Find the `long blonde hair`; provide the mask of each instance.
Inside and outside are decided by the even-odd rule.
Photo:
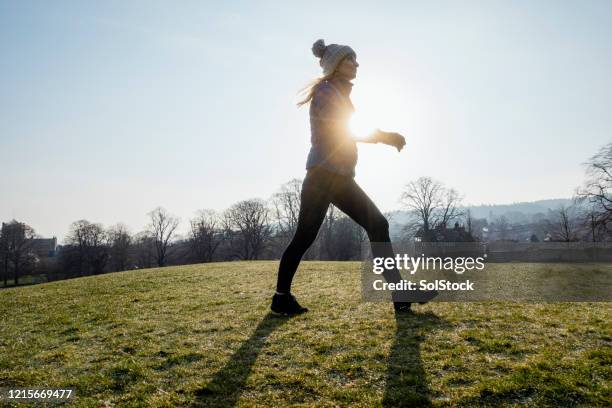
[[[301,99],[296,103],[298,107],[310,103],[313,97],[316,87],[325,80],[329,80],[333,78],[336,72],[332,72],[332,73],[316,78],[308,83],[307,85],[299,90],[298,93]]]

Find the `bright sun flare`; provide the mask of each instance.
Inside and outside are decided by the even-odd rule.
[[[380,123],[377,123],[376,118],[370,115],[365,112],[355,112],[350,119],[349,124],[350,130],[358,137],[364,137],[368,135],[378,127],[380,127]]]
[[[377,128],[388,131],[399,131],[402,127],[406,126],[407,113],[405,103],[397,92],[397,88],[392,86],[388,86],[379,80],[376,84],[365,81],[360,83],[353,89],[352,98],[355,107],[355,111],[350,119],[349,124],[350,129],[356,137],[360,138],[368,135]]]

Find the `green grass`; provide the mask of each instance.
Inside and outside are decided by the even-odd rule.
[[[302,262],[293,287],[300,301],[312,311],[292,319],[271,316],[268,312],[278,262],[261,261],[193,265],[117,273],[0,290],[0,311],[3,319],[0,334],[0,387],[75,387],[78,398],[69,403],[73,406],[285,406],[291,404],[306,406],[609,406],[611,399],[611,303],[435,303],[415,307],[416,314],[395,320],[390,303],[361,303],[359,262]],[[590,268],[589,264],[565,264],[566,268]],[[599,263],[598,268],[612,268]]]

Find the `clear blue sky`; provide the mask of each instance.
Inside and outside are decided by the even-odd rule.
[[[223,209],[242,199],[270,197],[284,181],[303,176],[309,145],[308,110],[294,107],[295,92],[321,71],[309,48],[316,39],[353,46],[360,64],[352,96],[358,114],[382,128],[405,134],[408,146],[400,153],[383,145],[360,145],[357,180],[383,211],[399,209],[398,198],[404,184],[422,175],[432,176],[464,194],[466,204],[501,203],[570,196],[583,177],[582,163],[612,138],[612,43],[612,2],[513,1],[441,2],[194,2],[113,1],[54,2],[0,1],[0,218],[26,221],[42,235],[63,237],[72,221],[83,218],[108,225],[121,221],[138,233],[147,222],[146,213],[160,204],[182,218],[182,232],[197,208]]]

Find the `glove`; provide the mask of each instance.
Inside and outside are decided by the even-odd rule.
[[[384,144],[386,144],[397,148],[398,152],[402,150],[406,143],[404,137],[398,133],[394,132],[385,132],[377,129],[378,135],[378,141]]]

